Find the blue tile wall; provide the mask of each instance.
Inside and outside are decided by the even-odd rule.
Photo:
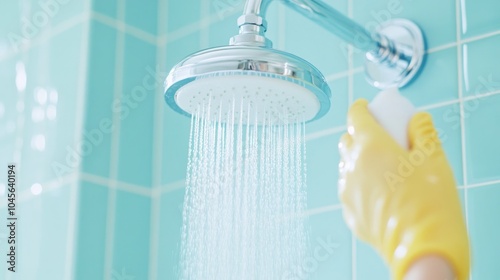
[[[75,279],[81,280],[88,279],[98,279],[102,278],[104,274],[106,231],[108,204],[109,187],[86,182],[82,182],[79,193],[80,203],[85,207],[85,211],[80,211],[78,217],[79,232],[78,236],[75,260]]]
[[[462,21],[461,28],[462,38],[469,38],[473,36],[481,35],[485,33],[498,31],[500,28],[500,19],[496,11],[500,10],[500,4],[498,1],[490,0],[463,0],[461,3],[461,15]]]
[[[500,232],[500,226],[498,222],[498,197],[500,197],[500,184],[497,184],[484,187],[473,188],[468,191],[468,206],[469,232],[471,241],[473,262],[472,279],[495,279],[500,277],[500,272],[497,268],[498,263],[494,260],[498,260],[500,256],[500,242],[498,239]]]
[[[156,50],[156,46],[150,44],[128,35],[125,35],[124,50],[124,63],[121,102],[118,109],[115,105],[113,110],[118,110],[120,115],[120,139],[118,157],[118,180],[143,186],[150,187],[152,178],[152,157],[153,153],[152,146],[153,125],[154,117],[154,102],[157,91],[162,85],[162,81],[157,81],[156,76],[157,71]]]
[[[466,144],[467,166],[467,175],[470,183],[478,183],[487,181],[500,180],[500,148],[498,145],[500,137],[500,128],[497,121],[500,120],[500,95],[492,95],[494,96],[485,97],[465,102],[467,103],[471,109],[465,112],[465,134]]]
[[[182,211],[184,196],[184,189],[180,189],[163,194],[161,197],[160,224],[160,234],[159,247],[162,248],[159,252],[159,259],[162,264],[158,268],[158,279],[178,279],[179,275],[179,269],[180,248],[181,238],[182,216]]]
[[[464,96],[475,96],[490,92],[500,91],[500,73],[498,70],[500,59],[496,51],[500,48],[500,35],[496,35],[485,39],[464,44],[462,48],[464,65],[463,66],[463,78]]]
[[[82,163],[82,171],[104,177],[109,177],[112,130],[108,125],[113,119],[113,113],[111,109],[113,105],[114,79],[116,39],[117,33],[115,29],[100,23],[93,21],[91,25],[92,36],[89,43],[89,55],[94,58],[89,61],[88,80],[87,87],[89,94],[86,95],[86,103],[91,110],[87,110],[85,114],[84,127],[84,140],[92,144],[92,153],[89,154]]]
[[[183,189],[165,192],[180,184],[185,177],[187,159],[190,119],[175,113],[165,105],[156,107],[165,73],[183,58],[201,48],[227,44],[229,38],[237,33],[236,20],[243,8],[244,0],[196,0],[120,1],[47,0],[5,3],[0,10],[0,83],[4,91],[0,96],[0,164],[16,160],[19,165],[19,189],[22,199],[18,207],[24,221],[19,236],[22,242],[19,278],[25,279],[64,279],[72,272],[75,279],[102,279],[106,263],[111,263],[111,273],[131,275],[137,279],[177,279],[182,216]],[[429,52],[423,71],[416,80],[402,91],[417,107],[429,110],[440,133],[446,153],[454,172],[467,218],[473,249],[472,280],[495,279],[500,276],[493,260],[498,259],[499,246],[495,215],[500,209],[494,198],[499,196],[500,164],[499,131],[500,83],[498,51],[500,44],[499,2],[491,0],[434,1],[386,0],[328,0],[327,3],[370,29],[383,19],[401,17],[413,20],[424,30]],[[389,279],[388,269],[374,251],[367,245],[353,239],[342,218],[336,187],[338,155],[337,142],[344,129],[348,105],[360,96],[371,100],[378,91],[367,84],[362,69],[363,54],[355,51],[350,59],[346,52],[346,45],[330,33],[280,3],[271,3],[268,13],[268,34],[275,47],[302,57],[318,67],[327,78],[333,94],[331,111],[322,119],[307,125],[308,205],[314,214],[309,217],[312,250],[318,243],[318,238],[332,237],[339,245],[330,257],[311,268],[310,279]],[[115,89],[122,86],[121,102],[142,84],[145,78],[150,82],[144,98],[119,124],[120,129],[106,134],[85,156],[78,157],[82,163],[70,166],[62,176],[53,171],[53,162],[68,165],[67,159],[84,147],[89,132],[105,119],[112,119]],[[20,49],[15,49],[9,38],[14,34],[23,35],[25,16],[31,24],[36,13],[42,19],[47,18],[47,22],[38,24]],[[116,60],[118,34],[124,36],[123,65],[118,69]],[[77,211],[71,211],[72,191],[79,186]],[[162,153],[156,156],[154,136],[162,135]],[[107,220],[114,191],[116,196],[114,221]],[[109,223],[114,232],[112,244],[104,244]],[[160,200],[159,212],[152,216],[152,197]],[[159,239],[155,241],[150,229],[155,224],[160,229]],[[25,89],[17,89],[22,83],[22,64],[27,78]],[[162,126],[154,127],[155,117],[163,115]],[[113,248],[112,259],[106,259],[105,248]],[[151,244],[158,244],[158,256],[152,255]],[[42,195],[36,195],[35,182],[43,187]],[[5,200],[5,187],[0,184],[0,199]],[[124,15],[118,14],[118,6],[124,4]],[[124,78],[115,81],[115,74],[121,72]],[[160,74],[150,79],[151,69]],[[72,244],[71,233],[74,228],[76,238]],[[0,271],[5,271],[5,263],[0,263]],[[158,265],[150,268],[153,257]],[[113,136],[119,136],[117,143],[112,142]],[[117,175],[109,168],[117,167]]]
[[[150,216],[151,198],[134,194],[124,191],[117,191],[116,200],[116,208],[113,243],[113,252],[112,273],[120,275],[125,274],[138,279],[149,279],[149,252]]]

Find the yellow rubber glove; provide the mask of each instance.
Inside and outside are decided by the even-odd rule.
[[[468,278],[470,266],[469,261],[469,241],[457,191],[452,172],[442,148],[430,115],[423,112],[414,114],[409,126],[410,151],[406,150],[397,144],[372,116],[368,109],[366,100],[358,100],[351,107],[348,116],[348,133],[341,138],[339,148],[342,159],[339,165],[339,196],[343,204],[344,217],[348,225],[358,237],[374,246],[390,266],[394,279],[403,279],[404,275],[411,264],[422,256],[436,255],[445,259],[453,268],[458,280],[464,280]]]

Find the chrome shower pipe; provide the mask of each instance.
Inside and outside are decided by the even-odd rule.
[[[360,25],[320,0],[280,0],[284,4],[317,23],[343,40],[366,53],[366,60],[378,65],[383,64],[387,68],[391,68],[391,80],[398,79],[398,86],[403,86],[414,76],[420,66],[423,59],[423,39],[420,31],[417,26],[407,20],[401,20],[395,24],[394,22],[388,23],[388,28],[403,28],[407,30],[398,30],[397,33],[404,33],[405,37],[411,36],[417,38],[411,38],[410,43],[418,46],[407,45],[407,39],[396,43],[387,33],[375,32],[371,33]],[[265,15],[268,6],[272,0],[247,0],[244,9],[243,15],[238,18],[239,34],[231,38],[230,45],[246,45],[272,47],[272,43],[264,36],[267,26]],[[379,69],[366,74],[371,78],[377,79],[380,73],[385,73],[388,69]],[[382,88],[391,85],[384,82],[371,81],[373,85]],[[394,29],[390,30],[394,34]],[[399,69],[401,73],[396,73]]]

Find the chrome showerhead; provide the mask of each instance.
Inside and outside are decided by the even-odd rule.
[[[229,114],[241,115],[243,123],[253,123],[260,124],[264,123],[279,124],[311,121],[322,117],[330,109],[330,90],[323,76],[318,69],[306,61],[294,55],[267,47],[233,45],[204,50],[189,56],[174,67],[170,72],[165,83],[165,98],[168,105],[176,111],[188,116],[196,112],[201,107],[208,108],[204,116],[211,116],[222,121],[226,120]]]

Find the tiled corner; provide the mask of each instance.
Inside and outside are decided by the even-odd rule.
[[[310,233],[310,238],[309,253],[304,262],[302,269],[310,279],[352,279],[352,263],[351,259],[352,251],[350,230],[345,225],[341,210],[339,210],[314,215],[309,217]]]
[[[464,184],[463,179],[462,152],[462,148],[459,103],[436,108],[429,110],[432,115],[434,125],[439,134],[440,139],[442,143],[442,146],[453,171],[457,185],[460,186]]]
[[[149,265],[150,226],[151,198],[118,190],[116,196],[116,205],[113,247],[112,275],[125,275],[139,279],[149,279],[148,273]]]
[[[342,134],[343,133],[336,133],[307,141],[306,147],[307,149],[307,156],[306,160],[307,168],[307,181],[308,203],[308,208],[312,209],[325,206],[338,204],[339,202],[337,192],[338,170],[338,165],[340,158],[338,150],[338,142]]]
[[[388,269],[387,265],[382,258],[375,249],[368,244],[364,242],[357,239],[356,241],[356,279],[359,280],[386,279],[390,279],[390,272]]]
[[[158,266],[158,279],[179,279],[180,248],[181,238],[182,217],[184,194],[184,189],[180,189],[178,190],[162,194],[161,198],[160,219],[160,237],[158,246],[162,249],[159,252],[158,261],[161,265]]]
[[[500,2],[493,0],[461,0],[461,31],[463,38],[468,38],[486,33],[493,32],[500,29],[500,19],[498,16],[498,12],[500,9]]]
[[[125,182],[147,187],[151,186],[152,182],[152,167],[153,141],[152,137],[154,128],[154,102],[157,89],[163,86],[163,81],[165,74],[157,68],[156,53],[156,48],[157,47],[128,35],[125,35],[124,56],[124,62],[127,67],[123,67],[122,94],[120,102],[113,105],[113,111],[120,114],[120,140],[118,154],[118,180]],[[140,52],[142,55],[135,55]]]
[[[187,26],[196,26],[199,22],[201,15],[201,0],[186,0],[182,1],[168,1],[168,5],[167,9],[168,13],[167,21],[167,30],[169,33],[177,30]]]
[[[116,30],[106,25],[93,21],[91,24],[91,33],[93,34],[90,39],[89,52],[90,59],[88,63],[89,68],[87,81],[86,110],[85,115],[82,141],[86,141],[92,145],[92,151],[82,162],[82,171],[104,177],[109,177],[110,157],[112,132],[113,108],[115,65]]]
[[[426,41],[427,48],[432,48],[456,41],[456,0],[450,0],[439,1],[429,0],[414,1],[404,0],[375,1],[367,0],[357,0],[354,3],[353,15],[355,20],[370,31],[372,31],[380,24],[388,20],[396,18],[402,18],[414,21],[423,31]]]
[[[285,46],[284,51],[289,52],[302,58],[309,62],[320,70],[326,76],[335,73],[346,71],[348,67],[348,58],[347,45],[327,30],[306,17],[287,7],[285,14],[285,26],[284,30],[285,42]],[[333,7],[345,14],[347,10],[347,1],[338,1]]]
[[[500,94],[472,100],[464,102],[465,134],[466,141],[467,175],[467,183],[471,184],[500,179],[500,146],[498,145],[500,137],[500,127],[497,122],[500,118]]]
[[[306,133],[309,134],[346,125],[346,117],[348,109],[348,83],[347,78],[341,78],[332,81],[328,83],[329,87],[330,87],[332,96],[330,100],[331,101],[331,105],[330,109],[325,116],[317,120],[311,122],[306,125]]]
[[[93,279],[101,279],[104,274],[106,231],[107,227],[108,195],[109,191],[108,187],[82,181],[80,186],[79,199],[80,210],[77,218],[79,231],[78,232],[76,246],[74,279],[80,280]]]
[[[496,279],[500,278],[500,272],[497,260],[500,259],[500,241],[497,236],[500,236],[500,225],[498,222],[498,214],[500,211],[500,207],[497,200],[500,196],[500,184],[493,185],[468,189],[468,227],[470,236],[472,251],[472,279],[476,280],[487,279]]]
[[[489,92],[500,91],[500,72],[498,69],[498,65],[500,65],[500,58],[498,55],[498,51],[500,48],[500,35],[490,37],[462,45],[463,59],[463,80],[464,96],[476,96],[480,94]]]

